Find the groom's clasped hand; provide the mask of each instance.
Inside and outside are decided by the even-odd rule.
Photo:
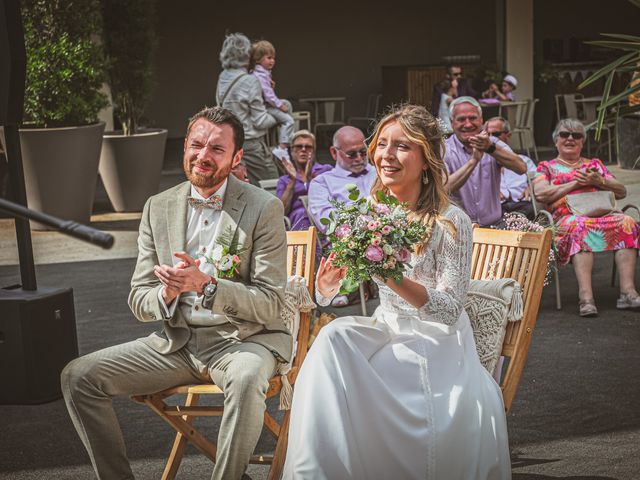
[[[170,303],[181,293],[190,291],[199,292],[203,284],[209,280],[209,276],[199,270],[201,259],[195,259],[185,252],[175,252],[174,256],[182,261],[173,266],[164,265],[158,265],[154,266],[154,274],[165,287],[163,295],[165,302]]]

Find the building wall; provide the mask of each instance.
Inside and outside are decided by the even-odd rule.
[[[187,2],[175,2],[164,0],[158,4],[160,41],[157,62],[156,89],[147,113],[154,125],[168,128],[170,137],[183,137],[187,118],[203,106],[214,104],[215,85],[220,71],[218,54],[226,32],[241,31],[252,39],[264,38],[271,41],[277,49],[277,62],[274,72],[277,94],[282,97],[294,99],[307,96],[346,96],[346,116],[365,114],[367,94],[381,92],[381,65],[419,65],[440,63],[445,55],[480,55],[483,62],[496,63],[495,10],[493,2],[474,2],[467,0],[452,2],[438,2],[399,0],[392,3],[380,2],[328,0],[321,2],[277,1],[255,1],[217,2],[198,0]]]
[[[533,49],[534,35],[533,0],[506,0],[505,30],[506,71],[515,76],[518,81],[516,100],[533,99],[534,81],[534,72]]]
[[[534,4],[535,38],[535,60],[537,65],[541,65],[545,59],[543,58],[545,40],[554,39],[560,39],[565,41],[566,53],[570,56],[570,51],[581,47],[582,40],[597,40],[601,33],[619,33],[635,35],[639,35],[640,19],[640,8],[633,6],[629,0],[536,0]],[[564,61],[575,61],[566,57]],[[573,43],[572,49],[568,43]]]

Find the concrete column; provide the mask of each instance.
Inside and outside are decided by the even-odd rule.
[[[518,87],[516,93],[517,100],[533,98],[534,86],[534,47],[533,0],[504,0],[505,10],[505,21],[506,29],[505,40],[506,60],[505,64],[506,70],[518,79]]]

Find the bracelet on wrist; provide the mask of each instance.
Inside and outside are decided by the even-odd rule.
[[[483,151],[488,154],[492,154],[494,153],[496,149],[496,145],[493,143],[491,143],[491,144],[488,148]]]

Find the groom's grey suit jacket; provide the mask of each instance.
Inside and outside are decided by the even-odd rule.
[[[278,198],[263,190],[238,180],[230,174],[216,233],[218,237],[223,232],[232,230],[241,250],[245,249],[240,255],[239,278],[219,280],[212,311],[219,333],[225,337],[262,344],[278,357],[288,361],[291,355],[293,340],[281,318],[286,280],[286,233],[284,228],[282,203]],[[160,353],[171,353],[183,347],[190,339],[190,326],[179,307],[170,319],[165,319],[158,294],[162,286],[153,273],[154,265],[174,265],[177,259],[173,256],[174,252],[185,251],[186,245],[187,213],[190,182],[186,182],[152,197],[146,203],[141,220],[138,243],[139,252],[136,267],[132,278],[129,305],[137,319],[144,322],[163,321],[162,330],[140,340]]]

